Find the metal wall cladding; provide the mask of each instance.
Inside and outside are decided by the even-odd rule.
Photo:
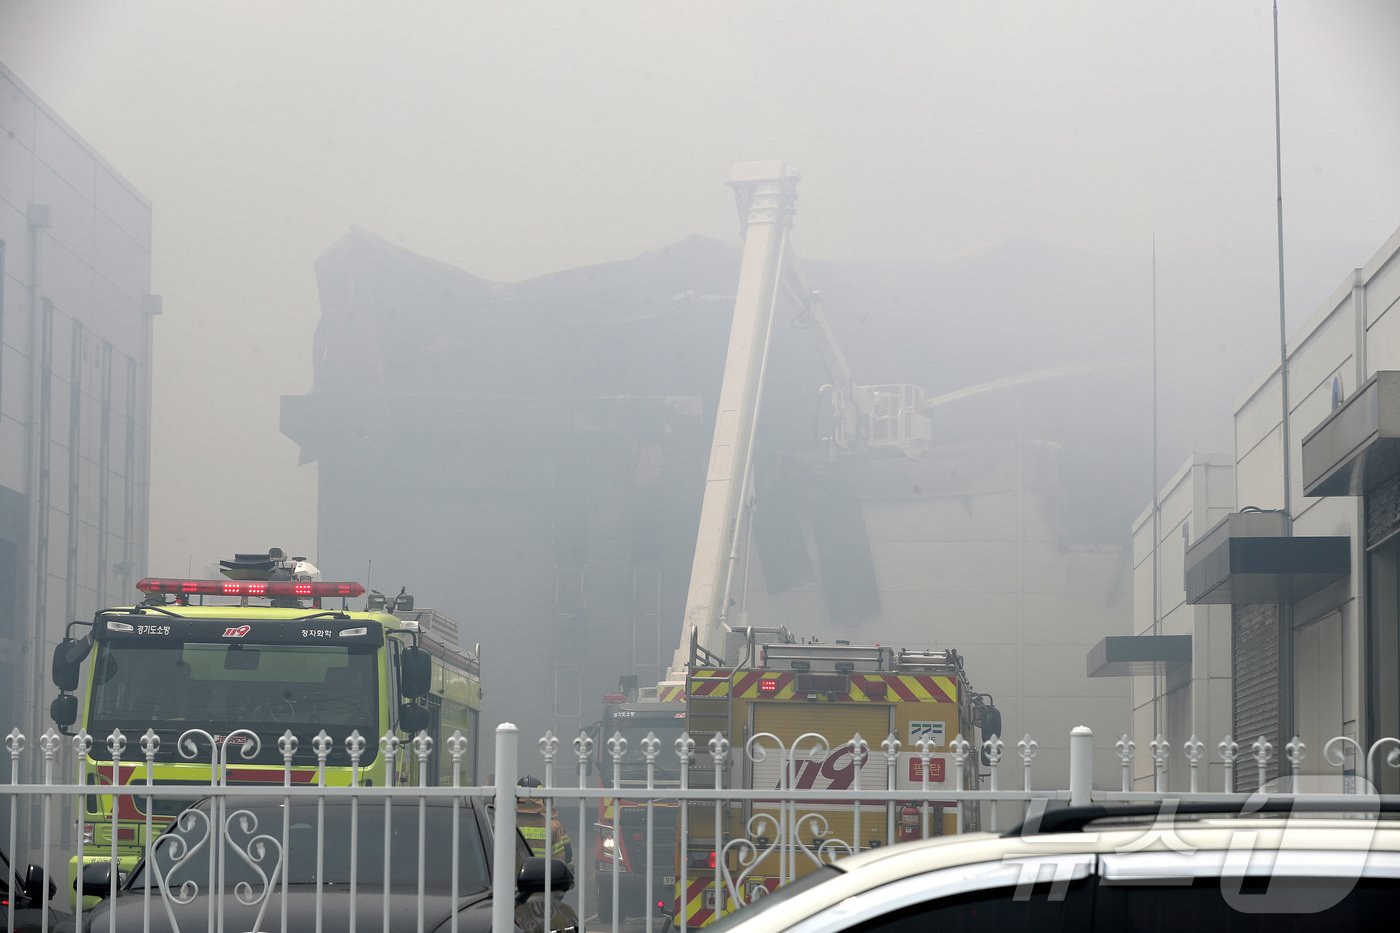
[[[1386,482],[1370,491],[1365,498],[1365,517],[1366,547],[1371,550],[1379,547],[1400,531],[1400,473]]]
[[[1258,789],[1257,769],[1245,763],[1252,763],[1250,746],[1261,735],[1274,744],[1275,754],[1268,766],[1266,777],[1273,780],[1278,774],[1279,727],[1279,649],[1277,607],[1271,604],[1244,604],[1234,606],[1232,616],[1233,736],[1240,746],[1239,752],[1242,766],[1236,768],[1236,790],[1251,791]]]

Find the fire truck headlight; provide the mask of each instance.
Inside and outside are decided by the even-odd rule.
[[[93,845],[95,842],[95,825],[91,823],[84,823],[82,829],[82,836],[84,845]]]

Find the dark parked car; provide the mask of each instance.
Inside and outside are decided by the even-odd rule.
[[[43,870],[37,866],[30,865],[22,878],[13,868],[5,852],[0,849],[0,931],[7,930],[12,916],[15,933],[29,933],[43,929],[43,916],[46,910],[49,918],[47,928],[52,929],[67,916],[46,905],[56,895],[56,885],[47,879]]]
[[[318,845],[317,801],[301,798],[290,803],[285,860],[288,873],[285,900],[288,930],[314,930],[319,891],[323,929],[346,930],[353,910],[358,928],[382,930],[387,905],[389,930],[418,930],[419,838],[418,801],[395,801],[389,821],[389,885],[385,892],[385,809],[382,801],[359,801],[355,847],[351,845],[351,800],[343,798],[326,799],[322,843]],[[150,877],[149,930],[171,931],[168,910],[181,931],[204,930],[209,916],[209,812],[214,800],[203,800],[175,821],[157,844],[150,864],[143,861],[122,881],[116,898],[82,914],[83,930],[107,931],[110,911],[115,913],[117,931],[142,931]],[[452,801],[441,798],[426,800],[423,930],[448,931],[455,911],[461,931],[485,931],[491,926],[492,824],[486,803],[479,800],[459,800],[458,898],[452,901]],[[280,930],[284,899],[278,851],[283,834],[284,807],[281,798],[227,798],[225,815],[231,828],[222,851],[224,883],[213,908],[222,910],[224,930]],[[551,897],[551,923],[545,925],[544,880],[550,871],[552,892],[561,894],[573,885],[572,875],[561,861],[531,857],[524,839],[516,835],[516,926],[527,933],[577,933],[577,913],[557,897]],[[83,893],[104,896],[110,883],[109,862],[86,868]],[[357,870],[354,896],[350,888],[352,858]],[[263,876],[274,876],[271,893]],[[74,929],[71,920],[58,931]]]

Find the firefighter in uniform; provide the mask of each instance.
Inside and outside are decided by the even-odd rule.
[[[542,856],[546,838],[545,815],[545,802],[543,798],[522,796],[517,798],[516,812],[518,828],[529,846],[533,855]],[[552,841],[552,856],[565,862],[570,870],[574,870],[572,843],[556,813],[551,814],[549,836]],[[518,781],[519,786],[525,788],[535,788],[543,786],[538,779],[527,775]]]

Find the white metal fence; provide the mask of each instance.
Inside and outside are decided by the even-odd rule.
[[[588,922],[597,912],[596,832],[617,832],[601,815],[606,802],[627,798],[644,810],[644,860],[631,871],[645,876],[645,903],[677,906],[675,926],[688,926],[687,896],[695,880],[714,890],[717,904],[740,904],[767,891],[747,883],[761,862],[780,884],[816,865],[897,837],[895,820],[912,804],[920,813],[920,836],[936,832],[937,805],[954,804],[960,821],[966,804],[983,808],[988,826],[1000,829],[1057,805],[1197,799],[1242,808],[1255,796],[1235,791],[1236,778],[1245,767],[1268,793],[1286,793],[1302,802],[1369,794],[1382,768],[1400,769],[1400,739],[1386,738],[1364,748],[1348,736],[1326,742],[1311,776],[1306,745],[1294,737],[1277,762],[1274,745],[1261,737],[1244,749],[1229,737],[1211,748],[1193,736],[1176,750],[1161,736],[1150,744],[1154,790],[1133,790],[1134,742],[1123,736],[1114,746],[1123,768],[1119,790],[1096,789],[1092,782],[1094,735],[1083,726],[1070,733],[1068,788],[1037,788],[1033,768],[1039,746],[1028,735],[1015,744],[1015,762],[1007,761],[1007,744],[996,736],[977,749],[958,736],[944,750],[920,741],[911,755],[922,762],[920,787],[896,787],[895,766],[911,757],[892,734],[873,746],[858,734],[842,744],[810,732],[789,745],[770,733],[749,737],[738,749],[716,734],[700,748],[684,734],[669,750],[652,734],[641,740],[645,779],[625,782],[621,773],[628,742],[619,734],[608,739],[601,760],[592,738],[581,735],[567,744],[547,733],[538,743],[544,759],[544,787],[517,788],[521,750],[515,725],[497,727],[494,784],[464,787],[460,781],[467,738],[456,732],[438,749],[425,733],[403,746],[392,733],[378,739],[378,752],[389,762],[408,754],[418,781],[410,786],[362,786],[359,770],[368,741],[356,731],[337,744],[323,731],[310,742],[318,760],[316,783],[301,787],[292,782],[298,739],[288,732],[275,740],[284,763],[280,783],[241,785],[229,781],[229,766],[257,754],[264,739],[248,729],[217,737],[195,728],[177,742],[182,758],[208,763],[210,778],[197,785],[158,784],[152,778],[160,739],[149,731],[131,747],[119,730],[103,739],[112,786],[87,784],[80,766],[94,742],[85,732],[67,738],[50,729],[32,743],[16,729],[5,737],[12,781],[0,786],[0,805],[8,809],[10,863],[38,862],[48,867],[65,902],[70,859],[119,858],[119,806],[111,806],[111,844],[100,849],[85,844],[82,828],[60,817],[93,793],[132,801],[144,815],[139,852],[153,865],[122,898],[141,898],[141,930],[163,923],[174,929],[202,897],[202,922],[185,927],[224,931],[228,911],[254,912],[253,931],[305,929],[288,916],[289,864],[313,843],[295,838],[287,819],[293,804],[314,808],[314,922],[319,931],[333,914],[331,899],[379,892],[382,929],[435,929],[438,921],[425,913],[425,875],[447,860],[449,905],[460,903],[462,837],[482,824],[464,822],[471,813],[488,814],[495,838],[489,855],[493,929],[513,928],[518,852],[516,798],[544,798],[549,817],[577,808],[565,827],[575,842],[577,916]],[[797,773],[813,756],[846,747],[856,762],[845,789],[801,787]],[[383,811],[382,877],[358,877],[364,813]],[[161,835],[156,801],[206,801],[175,819],[181,833]],[[326,760],[333,750],[347,752],[354,773],[351,787],[326,786]],[[692,829],[717,842],[713,866],[695,870],[686,855]],[[349,876],[345,891],[326,885],[325,860],[339,856],[348,832]],[[418,823],[413,852],[390,852],[390,825],[394,819]],[[950,752],[955,760],[953,788],[929,786],[930,760]],[[782,776],[774,786],[742,787],[728,775],[759,765]],[[626,920],[618,894],[622,871],[613,870],[607,925],[617,932]],[[964,787],[962,764],[981,751],[987,760],[982,787]],[[832,808],[848,808],[853,830],[849,839],[834,838],[827,817]],[[259,823],[256,801],[281,802],[281,826]],[[452,757],[451,783],[430,787],[438,754]],[[667,921],[649,909],[627,925],[650,932]],[[1186,765],[1185,787],[1168,790],[1167,773],[1171,762]],[[1209,764],[1223,766],[1223,787],[1213,791],[1200,775]],[[430,844],[430,825],[450,820],[450,844]],[[417,902],[411,919],[390,910],[399,893]],[[661,808],[677,811],[671,839],[659,832]],[[458,911],[452,906],[440,929],[458,929]],[[112,911],[96,929],[125,929]],[[122,765],[139,765],[132,783],[121,783]],[[1266,786],[1270,766],[1282,766],[1283,777]],[[77,899],[77,929],[83,929],[84,903]],[[703,827],[691,823],[692,812],[708,815]],[[112,872],[109,897],[117,893],[118,873]],[[403,883],[403,865],[417,883]],[[599,760],[613,770],[597,774]],[[671,859],[658,873],[656,859]],[[675,779],[659,780],[658,767]]]

